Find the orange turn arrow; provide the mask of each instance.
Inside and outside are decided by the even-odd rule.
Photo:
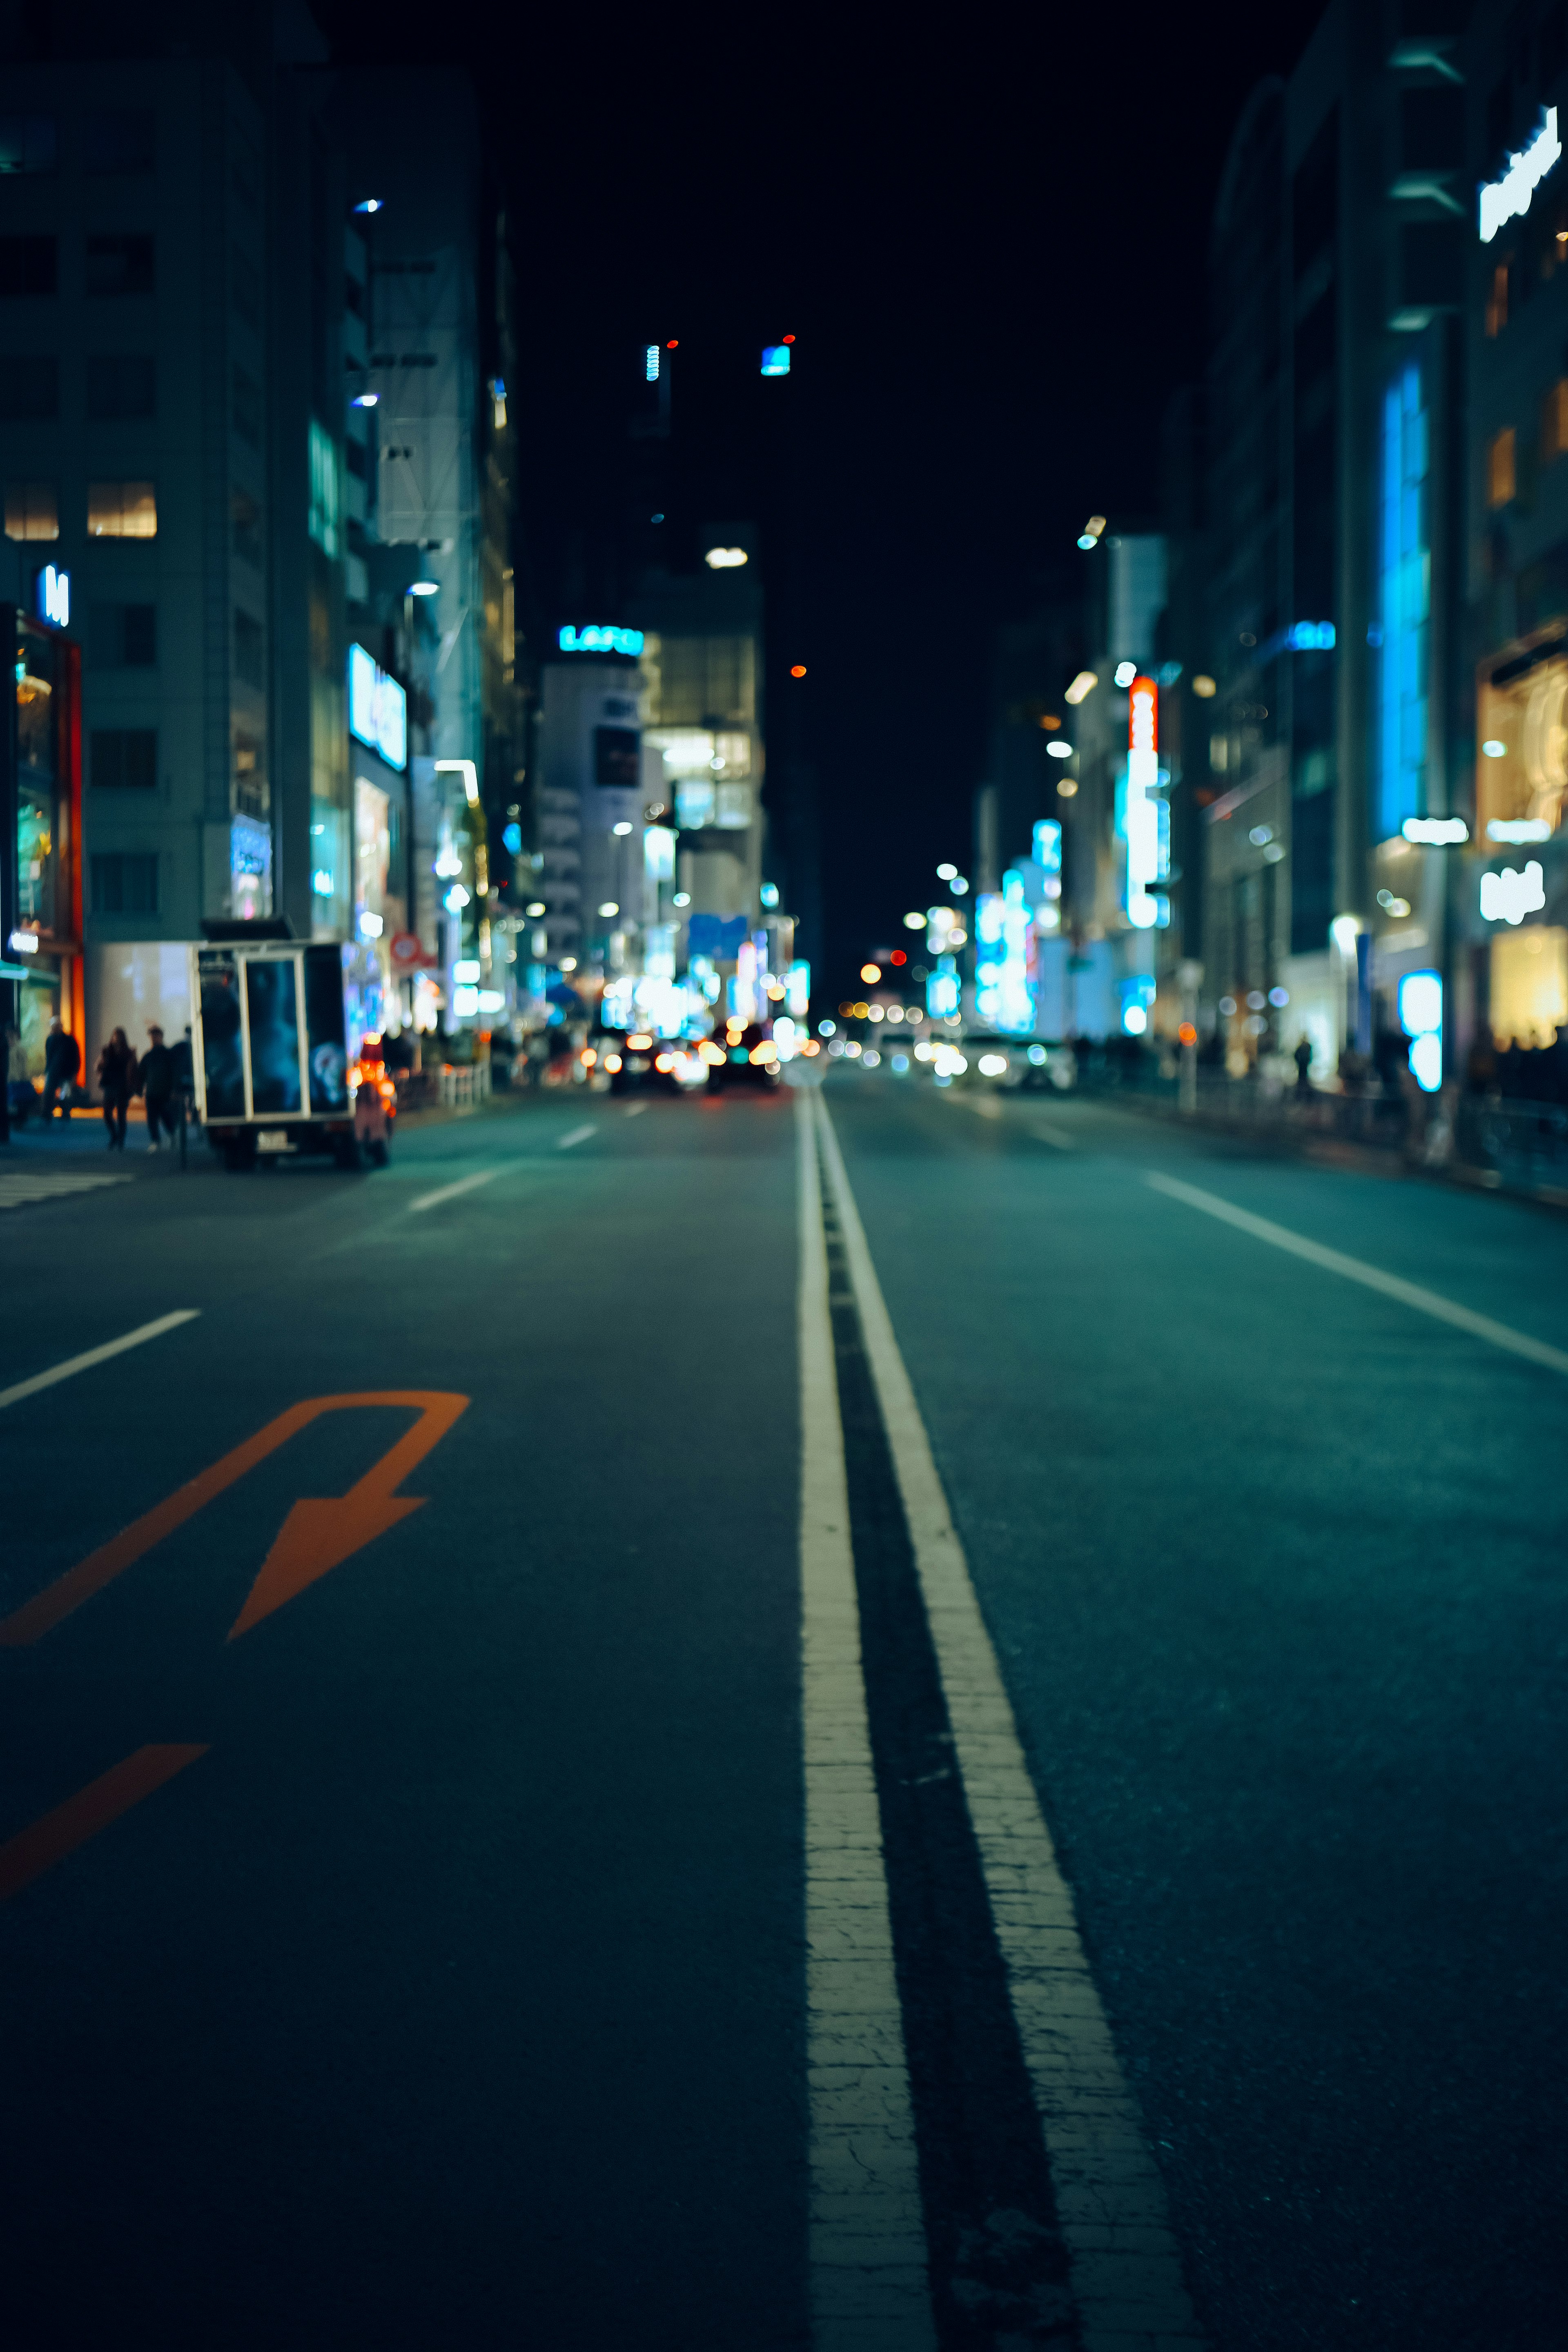
[[[305,1401],[290,1408],[0,1622],[0,1646],[24,1646],[35,1642],[313,1420],[329,1412],[380,1407],[414,1409],[421,1417],[346,1495],[334,1500],[306,1499],[295,1504],[265,1561],[228,1638],[233,1639],[422,1505],[423,1498],[398,1497],[392,1491],[423,1460],[467,1408],[468,1398],[450,1391],[384,1391],[353,1393]]]

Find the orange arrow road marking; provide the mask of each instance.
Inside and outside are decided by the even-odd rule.
[[[391,1492],[436,1445],[468,1405],[466,1395],[436,1391],[378,1391],[306,1400],[289,1410],[157,1506],[0,1622],[0,1646],[25,1646],[38,1639],[305,1426],[325,1412],[374,1407],[399,1407],[417,1411],[422,1417],[346,1496],[335,1500],[296,1503],[265,1562],[231,1638],[416,1508],[423,1498],[396,1497]]]
[[[11,1896],[208,1750],[204,1745],[149,1745],[140,1748],[0,1846],[0,1902]]]

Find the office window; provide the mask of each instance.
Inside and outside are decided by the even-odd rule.
[[[1384,397],[1379,531],[1379,615],[1382,633],[1379,675],[1377,839],[1396,837],[1405,818],[1426,814],[1430,640],[1430,434],[1422,369],[1409,364],[1388,385]]]
[[[264,649],[264,634],[261,623],[237,607],[234,614],[235,670],[241,679],[259,688],[265,685]]]
[[[157,782],[157,732],[151,729],[94,729],[90,736],[90,783],[97,789],[153,790]]]
[[[235,131],[231,142],[231,176],[235,188],[247,203],[253,206],[258,204],[260,183],[260,163],[256,151],[243,135]]]
[[[1494,509],[1510,502],[1517,493],[1516,431],[1510,426],[1496,434],[1488,444],[1487,477],[1489,506]]]
[[[96,915],[156,915],[159,911],[159,861],[156,852],[94,853],[90,857],[90,911]]]
[[[345,441],[344,455],[348,471],[361,480],[365,480],[368,473],[367,453],[364,445],[351,438]]]
[[[1541,415],[1541,453],[1543,463],[1550,463],[1568,453],[1568,376],[1557,380],[1542,397]]]
[[[259,505],[256,499],[237,486],[231,491],[231,513],[232,542],[234,553],[259,571],[262,561]]]
[[[262,756],[262,746],[258,738],[238,731],[234,738],[232,802],[234,814],[264,819],[268,812],[268,792]]]
[[[142,480],[102,480],[89,482],[88,488],[88,534],[93,537],[148,539],[157,536],[156,496],[153,482]]]
[[[58,241],[54,236],[0,236],[0,297],[14,298],[54,296],[58,286]]]
[[[339,551],[340,498],[337,452],[331,437],[313,418],[309,424],[308,448],[310,495],[308,533],[328,557],[335,558]]]
[[[55,356],[7,356],[0,359],[0,419],[16,422],[50,420],[58,415],[59,365]]]
[[[89,665],[95,669],[156,667],[157,658],[156,606],[151,604],[93,603],[89,609],[88,646]]]
[[[1485,333],[1489,338],[1497,338],[1508,322],[1509,310],[1510,271],[1507,262],[1493,267],[1484,317]]]
[[[83,167],[88,173],[149,173],[155,168],[155,115],[151,109],[113,109],[89,111],[84,121]]]
[[[54,117],[11,115],[0,115],[0,176],[54,172],[57,161],[57,130]]]
[[[154,292],[154,246],[152,235],[94,234],[86,238],[85,292],[97,297],[147,296]]]
[[[259,446],[261,428],[261,397],[259,386],[245,370],[237,364],[233,369],[232,386],[234,428],[239,435],[253,446]]]
[[[55,483],[6,481],[5,488],[5,529],[6,539],[20,541],[58,540],[59,534],[58,496]]]
[[[155,361],[152,355],[135,354],[90,355],[87,361],[87,414],[89,419],[100,421],[151,418],[155,413]]]

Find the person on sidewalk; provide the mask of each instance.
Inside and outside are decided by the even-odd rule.
[[[1297,1071],[1296,1091],[1299,1097],[1306,1097],[1310,1094],[1310,1070],[1314,1049],[1304,1032],[1300,1037],[1292,1056]]]
[[[122,1028],[117,1026],[100,1053],[97,1066],[97,1078],[102,1099],[103,1118],[108,1134],[108,1149],[124,1149],[128,1104],[136,1081],[136,1060]]]
[[[172,1147],[175,1135],[174,1099],[176,1085],[175,1054],[165,1045],[163,1030],[156,1024],[149,1025],[150,1044],[139,1065],[137,1086],[144,1099],[149,1152],[158,1152],[160,1129]]]
[[[53,1121],[58,1098],[61,1116],[69,1121],[70,1097],[81,1066],[81,1051],[74,1035],[65,1029],[58,1013],[51,1020],[45,1045],[45,1080],[43,1114],[47,1124]]]

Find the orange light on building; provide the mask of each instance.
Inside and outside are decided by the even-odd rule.
[[[790,675],[795,678],[802,678],[807,674],[805,667],[798,664],[791,667]]]
[[[891,952],[889,959],[890,963],[895,966],[901,966],[907,962],[907,955],[905,951],[900,950],[896,950]]]
[[[667,343],[666,348],[672,351],[679,348],[679,339],[671,339]]]
[[[1195,1025],[1189,1022],[1183,1022],[1177,1032],[1179,1042],[1184,1046],[1195,1045],[1197,1039],[1197,1031]]]

